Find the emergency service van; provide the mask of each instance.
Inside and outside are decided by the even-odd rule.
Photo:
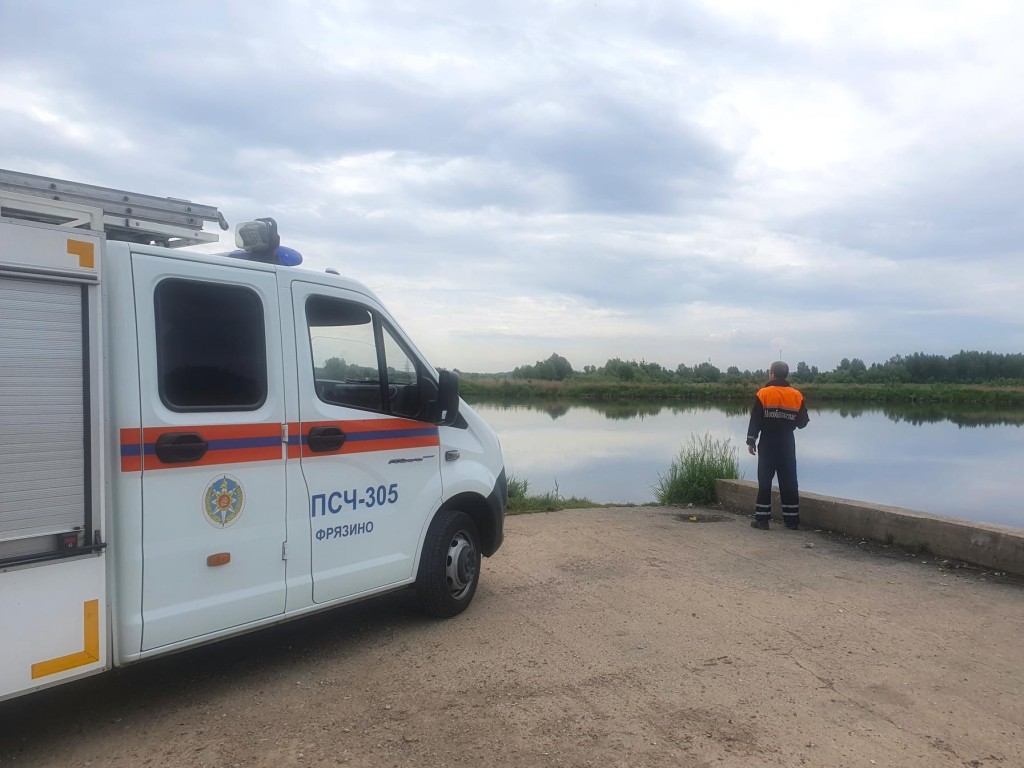
[[[494,433],[458,395],[458,376],[432,367],[374,294],[357,281],[297,267],[300,255],[281,245],[273,219],[239,224],[236,251],[216,256],[187,247],[217,241],[207,222],[228,226],[215,207],[0,170],[0,700],[404,587],[414,586],[429,613],[446,618],[465,610],[476,592],[482,556],[492,556],[502,543],[507,490],[500,445]]]

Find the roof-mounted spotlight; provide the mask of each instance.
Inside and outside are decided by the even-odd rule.
[[[253,221],[241,222],[236,227],[235,241],[237,246],[247,252],[252,260],[274,262],[274,251],[280,244],[280,238],[275,220],[271,218],[262,218]]]
[[[302,255],[293,249],[281,246],[276,221],[272,218],[261,218],[256,220],[239,223],[236,228],[235,241],[240,250],[229,254],[233,256],[266,263],[277,264],[284,266],[296,266],[302,262]]]

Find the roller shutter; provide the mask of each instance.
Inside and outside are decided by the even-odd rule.
[[[60,534],[83,529],[88,522],[88,441],[86,370],[87,351],[84,336],[86,301],[85,288],[78,284],[0,277],[0,561],[58,550]]]

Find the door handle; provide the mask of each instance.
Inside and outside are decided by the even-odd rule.
[[[339,450],[345,442],[346,436],[341,429],[335,426],[319,426],[310,428],[307,438],[307,444],[312,451],[317,452],[330,452]]]
[[[199,460],[205,455],[208,449],[208,443],[197,433],[164,433],[156,440],[155,452],[162,463],[185,463]]]

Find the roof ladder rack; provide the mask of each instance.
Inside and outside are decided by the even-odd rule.
[[[179,247],[217,241],[219,235],[202,231],[206,222],[216,222],[222,230],[228,229],[228,224],[216,207],[195,204],[186,200],[157,197],[0,169],[0,215],[4,216],[72,227],[87,227],[105,232],[110,239],[159,244],[168,247]],[[99,216],[83,214],[84,207],[92,208]]]

